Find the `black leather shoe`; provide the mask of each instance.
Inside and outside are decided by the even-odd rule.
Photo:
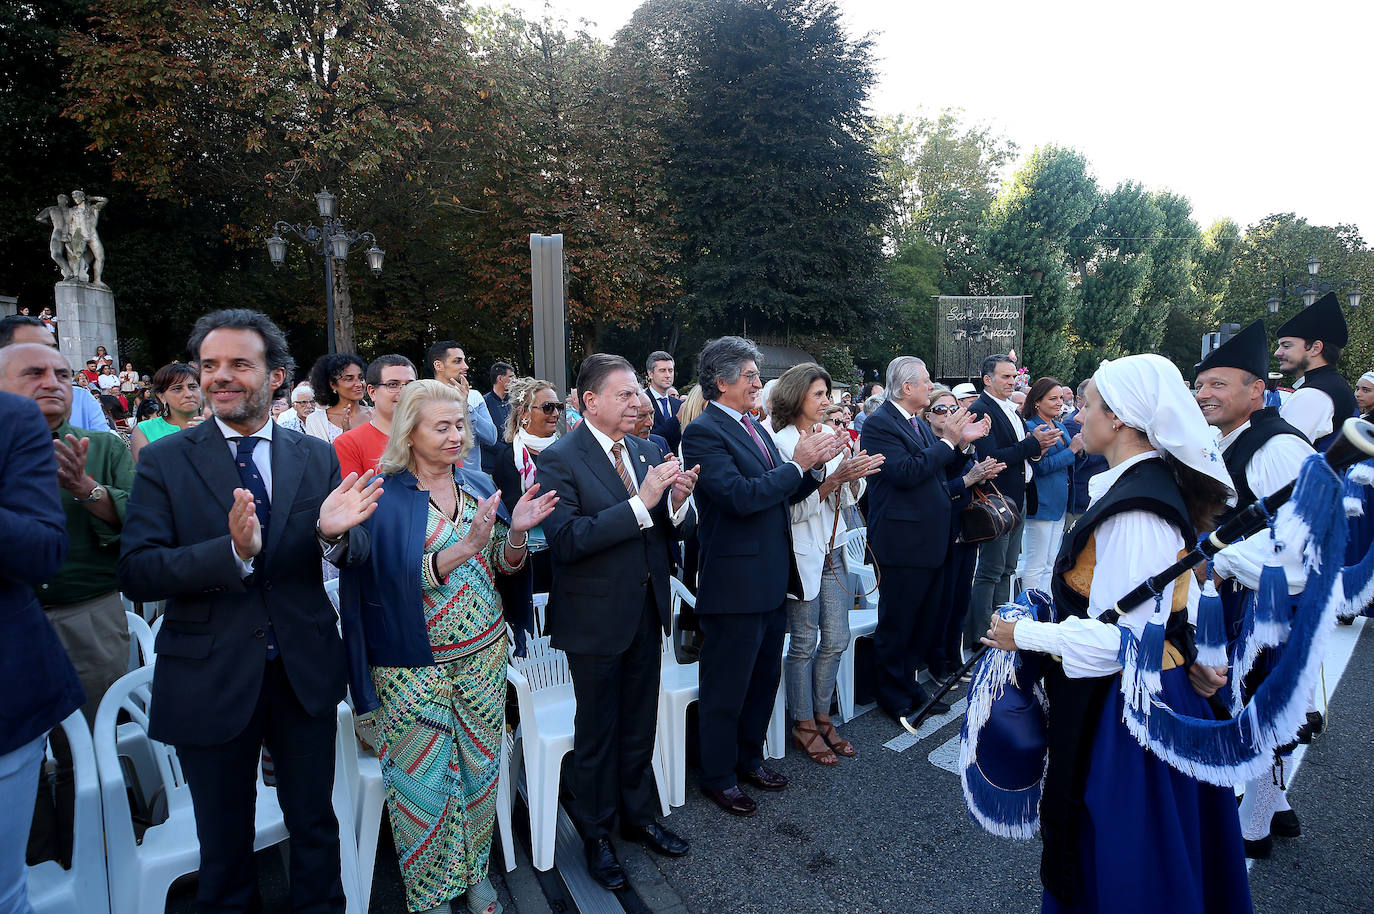
[[[896,711],[879,706],[881,712],[892,719],[896,723],[901,724],[904,719],[914,714],[916,708],[904,708]]]
[[[585,848],[588,871],[595,881],[607,889],[614,891],[624,888],[626,884],[625,874],[616,856],[610,839],[604,837],[586,841]]]
[[[621,838],[642,844],[650,850],[662,856],[671,857],[680,857],[686,855],[690,849],[688,842],[655,822],[642,826],[629,826],[621,828]]]
[[[775,792],[784,790],[789,782],[786,776],[761,764],[758,768],[743,773],[742,777],[752,785],[766,791]]]
[[[1272,848],[1272,837],[1266,836],[1258,840],[1254,841],[1243,839],[1245,857],[1249,859],[1267,859],[1271,856]]]
[[[714,802],[723,810],[732,815],[743,817],[751,817],[757,813],[757,804],[737,786],[732,786],[723,790],[718,791],[707,789],[702,789],[706,796]]]
[[[1301,835],[1301,824],[1294,810],[1289,809],[1275,812],[1271,820],[1271,834],[1280,837],[1297,837]]]

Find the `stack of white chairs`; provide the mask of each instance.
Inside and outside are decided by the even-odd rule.
[[[77,709],[61,723],[73,759],[75,800],[71,869],[64,869],[56,861],[47,861],[28,868],[27,873],[28,900],[35,914],[72,914],[76,912],[104,912],[110,910],[110,903],[102,821],[100,784],[90,730],[81,711]]]
[[[99,773],[109,877],[110,914],[139,914],[164,908],[168,889],[174,880],[199,868],[199,848],[189,790],[173,748],[146,737],[153,667],[145,666],[121,677],[107,692],[99,705],[94,730],[95,756]],[[128,790],[118,752],[118,718],[122,710],[146,740],[156,767],[158,784],[140,784],[142,791],[164,790],[168,818],[146,829],[141,842],[136,839],[128,801]],[[288,837],[275,791],[258,781],[255,850],[275,845]],[[131,739],[126,729],[123,740]]]
[[[679,664],[674,647],[678,632],[682,604],[695,607],[695,597],[679,578],[673,576],[670,580],[672,622],[669,634],[665,639],[661,662],[661,682],[657,728],[656,750],[660,758],[660,768],[664,771],[669,805],[682,806],[685,802],[687,731],[687,709],[699,696],[699,663]],[[666,787],[661,782],[660,791]]]
[[[837,676],[837,696],[841,721],[853,720],[855,710],[855,645],[859,638],[872,636],[876,629],[878,614],[877,608],[876,573],[872,565],[865,564],[866,541],[867,529],[860,527],[847,531],[843,553],[846,571],[849,576],[850,589],[859,594],[874,592],[860,599],[862,607],[851,611],[849,616],[850,642],[842,657]]]
[[[354,718],[349,701],[343,701],[337,708],[337,733],[339,764],[336,773],[336,791],[341,780],[353,813],[355,843],[358,863],[358,877],[359,897],[365,901],[370,898],[385,798],[385,792],[379,759],[375,753],[361,745],[356,735]]]

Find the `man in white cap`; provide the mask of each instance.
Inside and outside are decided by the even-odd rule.
[[[1296,376],[1293,394],[1288,397],[1280,412],[1282,418],[1301,431],[1319,451],[1325,451],[1342,423],[1356,414],[1356,403],[1350,385],[1334,368],[1348,340],[1348,328],[1335,292],[1327,294],[1283,324],[1277,329],[1278,342],[1275,354],[1282,371]]]
[[[977,398],[978,394],[977,390],[972,383],[965,382],[954,386],[952,392],[959,406],[966,408]]]
[[[1218,446],[1237,493],[1237,506],[1221,516],[1222,522],[1260,497],[1267,497],[1296,478],[1304,461],[1314,452],[1302,433],[1283,419],[1276,408],[1265,406],[1266,380],[1269,358],[1263,321],[1255,321],[1209,354],[1197,366],[1197,401],[1207,422],[1222,433]],[[1246,856],[1260,860],[1271,856],[1272,836],[1295,837],[1301,833],[1299,819],[1288,803],[1281,773],[1283,758],[1275,757],[1279,771],[1267,771],[1247,782],[1240,814]],[[1228,641],[1238,638],[1246,596],[1258,589],[1261,568],[1273,558],[1273,545],[1267,528],[1218,553],[1213,562],[1228,622]],[[1301,547],[1281,552],[1280,560],[1288,580],[1289,594],[1295,599],[1302,593],[1306,579]],[[1248,677],[1243,687],[1251,693],[1263,676]],[[1256,660],[1256,669],[1266,669],[1267,660]]]

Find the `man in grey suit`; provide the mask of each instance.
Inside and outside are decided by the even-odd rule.
[[[367,533],[360,525],[375,509],[381,480],[341,478],[333,447],[270,421],[270,402],[294,366],[283,334],[264,314],[239,309],[214,312],[198,320],[188,344],[215,419],[149,444],[142,452],[125,519],[118,573],[122,591],[133,600],[166,600],[165,621],[158,638],[148,735],[175,746],[192,796],[201,856],[198,904],[201,912],[261,911],[253,858],[256,777],[260,748],[265,742],[275,761],[280,804],[291,839],[290,894],[293,912],[344,912],[338,826],[332,807],[336,706],[345,694],[345,661],[333,610],[323,589],[320,554],[339,565],[366,555]]]
[[[553,579],[547,618],[552,645],[567,652],[576,697],[575,746],[569,781],[576,798],[575,810],[592,876],[609,890],[624,887],[625,877],[609,838],[618,811],[622,836],[667,857],[687,854],[687,842],[655,822],[656,796],[650,768],[655,736],[662,638],[671,623],[669,545],[694,525],[689,498],[696,481],[697,469],[683,471],[675,457],[664,458],[655,446],[631,433],[639,419],[640,393],[631,364],[618,355],[594,354],[583,361],[577,380],[584,422],[538,455],[540,488],[559,493],[559,503],[542,525],[551,547]]]

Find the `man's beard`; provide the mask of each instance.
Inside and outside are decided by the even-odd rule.
[[[269,381],[256,390],[247,390],[245,398],[237,406],[224,411],[211,400],[212,408],[216,417],[225,423],[238,422],[245,422],[255,419],[264,419],[269,417],[273,391]],[[214,388],[209,392],[213,396]]]

